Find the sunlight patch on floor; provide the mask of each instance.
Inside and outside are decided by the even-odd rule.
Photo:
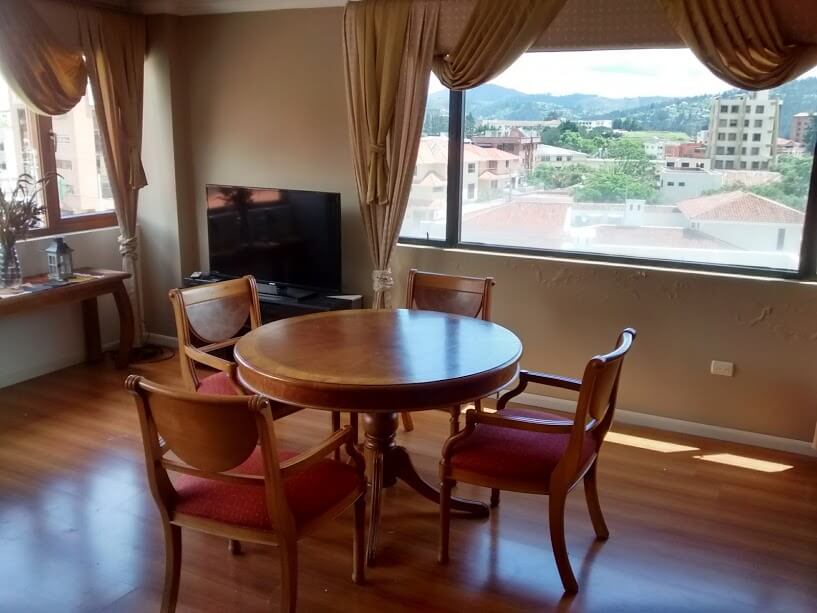
[[[749,469],[764,472],[771,473],[782,472],[793,468],[793,466],[781,463],[755,459],[738,455],[726,453],[695,456],[693,457],[696,459]]]
[[[645,449],[662,453],[673,453],[693,451],[698,451],[700,448],[676,444],[644,437],[623,434],[611,431],[606,434],[605,440],[613,443]]]

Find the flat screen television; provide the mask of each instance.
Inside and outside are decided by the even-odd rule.
[[[218,185],[206,185],[207,201],[210,273],[233,277],[251,274],[259,281],[326,292],[341,292],[341,249],[340,194],[297,190]]]

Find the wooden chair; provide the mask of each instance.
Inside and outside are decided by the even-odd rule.
[[[258,396],[216,396],[176,390],[155,384],[132,374],[126,381],[126,388],[135,396],[142,434],[149,485],[160,514],[165,536],[166,560],[164,593],[161,612],[174,612],[178,598],[182,547],[181,528],[252,542],[279,545],[282,573],[281,611],[295,612],[297,593],[297,541],[354,504],[353,581],[359,584],[364,581],[364,532],[366,483],[363,458],[355,447],[356,434],[349,425],[336,432],[317,446],[299,454],[284,453],[277,450],[272,403]],[[353,462],[349,465],[325,457],[344,445]],[[179,478],[171,482],[169,472],[180,474]]]
[[[586,366],[582,380],[525,371],[521,372],[518,386],[500,398],[496,414],[467,412],[465,429],[445,442],[440,468],[441,488],[440,518],[441,522],[439,562],[448,563],[451,488],[454,482],[463,482],[492,488],[492,505],[499,504],[498,491],[503,490],[549,495],[549,517],[551,541],[560,577],[566,592],[578,592],[578,584],[572,571],[565,542],[564,515],[567,494],[583,479],[586,499],[593,527],[599,540],[606,540],[609,535],[599,503],[596,480],[598,454],[613,419],[622,364],[635,338],[635,330],[627,328],[619,336],[616,348],[610,353],[592,358]],[[573,421],[537,411],[506,409],[508,401],[522,392],[530,382],[579,392],[577,408]]]
[[[408,274],[407,287],[406,308],[443,312],[481,319],[487,321],[491,321],[491,309],[492,289],[496,284],[492,277],[482,278],[448,275],[419,271],[413,268]],[[451,423],[450,430],[451,436],[459,431],[459,416],[462,408],[458,406],[451,409]],[[413,419],[410,413],[402,413],[401,417],[405,431],[410,431],[414,429]],[[476,401],[478,411],[481,403]]]
[[[169,297],[174,313],[179,347],[178,351],[183,381],[188,390],[221,395],[245,394],[237,379],[235,362],[214,354],[220,353],[232,356],[232,347],[240,340],[242,332],[248,327],[251,331],[261,325],[260,304],[255,280],[250,276],[187,288],[170,290]],[[299,410],[300,408],[281,405],[276,408],[276,419]],[[334,411],[331,415],[333,432],[340,429],[340,413]],[[202,378],[197,370],[200,365],[217,372]]]

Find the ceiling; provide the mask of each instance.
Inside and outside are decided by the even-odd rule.
[[[132,10],[147,14],[165,13],[179,15],[192,15],[226,13],[277,10],[283,9],[314,8],[333,6],[342,6],[346,4],[346,0],[123,0],[117,4],[123,4]]]

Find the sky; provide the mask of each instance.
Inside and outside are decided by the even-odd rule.
[[[577,93],[594,94],[612,98],[646,96],[682,97],[718,93],[732,87],[715,77],[688,49],[551,52],[526,53],[491,83],[529,93],[547,93],[562,95]],[[432,75],[431,92],[444,88]],[[817,77],[817,68],[806,74]]]

